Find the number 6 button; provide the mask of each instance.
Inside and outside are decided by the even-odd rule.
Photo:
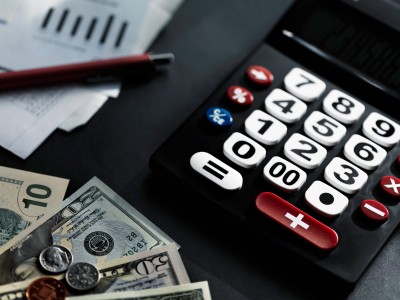
[[[347,142],[344,147],[344,154],[346,158],[360,167],[367,170],[372,170],[378,167],[386,157],[387,153],[386,150],[364,137],[357,134],[354,134]]]

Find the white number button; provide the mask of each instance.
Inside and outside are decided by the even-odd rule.
[[[323,147],[309,138],[295,132],[287,141],[284,146],[284,152],[285,156],[289,158],[293,162],[302,167],[308,169],[312,169],[318,167],[326,157],[328,151]]]
[[[197,172],[221,187],[226,190],[239,190],[242,186],[243,182],[243,178],[240,173],[235,170],[221,161],[210,154],[205,152],[198,152],[191,156],[190,163],[191,167]]]
[[[309,102],[313,101],[319,98],[326,88],[326,84],[321,80],[313,75],[299,68],[294,68],[285,76],[284,81],[285,89],[294,95],[302,100]]]
[[[388,118],[376,112],[372,112],[363,123],[362,130],[365,136],[371,139],[371,140],[384,147],[391,147],[397,143],[400,139],[400,126],[396,123]]]
[[[283,90],[279,89],[275,89],[265,98],[265,107],[266,111],[275,117],[284,122],[288,123],[292,123],[299,120],[305,113],[307,109],[307,105],[303,102],[297,98]]]
[[[298,167],[284,159],[277,156],[273,156],[264,168],[263,172],[264,178],[276,186],[284,191],[289,192],[294,192],[299,190],[306,180],[307,176],[305,172]]]
[[[344,147],[344,154],[346,158],[358,166],[364,169],[368,170],[372,170],[378,167],[383,161],[386,158],[387,154],[386,150],[381,147],[368,139],[358,134],[354,134],[346,143]]]
[[[341,214],[348,205],[349,201],[348,198],[338,191],[330,186],[320,181],[315,181],[307,190],[305,194],[305,199],[307,204],[315,210],[321,214],[327,217],[335,217]]]
[[[260,110],[254,110],[251,115],[246,118],[245,123],[245,130],[247,134],[256,140],[263,144],[268,145],[272,145],[276,144],[286,135],[287,131],[287,127],[283,123],[266,113]]]
[[[304,126],[304,130],[307,135],[316,141],[326,146],[333,146],[339,143],[346,133],[346,127],[337,121],[330,117],[324,114],[319,111],[313,111],[305,121]]]
[[[367,174],[356,166],[345,160],[335,156],[325,169],[324,177],[331,185],[343,192],[350,194],[354,194],[358,192],[363,186],[366,182],[368,178]]]
[[[253,168],[259,165],[261,161],[265,158],[266,154],[266,150],[260,145],[251,139],[244,135],[238,132],[234,132],[225,142],[223,146],[223,151],[226,157],[235,163],[245,168]]]
[[[326,113],[340,122],[346,124],[351,124],[358,120],[365,111],[365,107],[362,103],[342,92],[338,90],[332,90],[325,98],[323,102],[323,108]]]

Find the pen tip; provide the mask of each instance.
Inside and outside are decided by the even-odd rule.
[[[172,63],[174,60],[174,55],[171,53],[162,53],[156,54],[152,53],[150,54],[150,58],[156,65],[168,64]]]

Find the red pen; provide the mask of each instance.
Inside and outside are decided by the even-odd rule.
[[[36,87],[38,86],[84,80],[89,81],[100,81],[112,78],[146,78],[154,73],[158,65],[168,64],[174,61],[174,57],[172,53],[162,53],[158,54],[150,53],[144,54],[108,59],[79,63],[53,66],[47,67],[0,73],[0,91],[13,88]]]

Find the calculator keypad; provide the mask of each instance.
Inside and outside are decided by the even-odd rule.
[[[153,165],[159,169],[175,176],[224,209],[230,212],[262,234],[301,254],[311,262],[350,282],[356,281],[400,222],[398,218],[400,193],[400,126],[395,120],[371,103],[357,99],[331,82],[323,79],[267,45],[262,45],[259,50],[246,60],[188,119],[152,157]],[[301,237],[297,239],[291,232]]]

